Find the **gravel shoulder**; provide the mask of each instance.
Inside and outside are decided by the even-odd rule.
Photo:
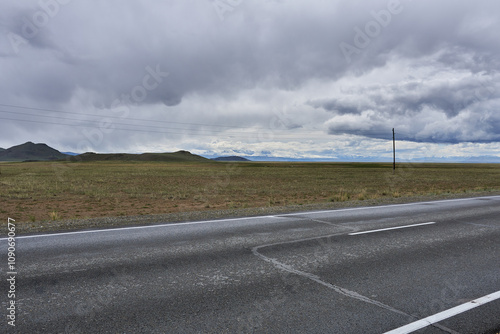
[[[449,194],[392,198],[381,198],[374,200],[361,200],[338,202],[331,202],[300,205],[278,206],[273,206],[252,208],[196,211],[149,215],[92,218],[84,219],[72,219],[52,221],[22,222],[16,223],[16,235],[26,235],[40,233],[51,233],[72,231],[90,229],[105,229],[132,226],[138,226],[193,221],[214,220],[218,219],[280,214],[287,213],[321,210],[332,210],[344,208],[373,206],[419,202],[448,199],[476,197],[500,195],[499,191],[493,192],[470,192],[458,194]],[[2,233],[7,234],[7,224],[3,224],[2,229]]]

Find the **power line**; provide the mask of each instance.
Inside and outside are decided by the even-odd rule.
[[[176,122],[174,121],[152,120],[148,119],[134,118],[116,116],[95,114],[79,113],[66,111],[51,109],[30,107],[13,105],[5,104],[0,104],[0,106],[24,109],[53,112],[77,115],[97,117],[104,118],[102,117],[109,118],[125,120],[142,121],[160,123],[188,125],[207,126],[214,127],[237,128],[245,129],[245,127],[236,126],[232,125],[218,125],[199,123]]]
[[[249,127],[245,127],[225,125],[218,125],[198,123],[176,122],[171,121],[153,120],[134,118],[128,118],[116,116],[91,114],[71,112],[51,109],[19,106],[0,103],[0,106],[33,110],[45,111],[82,116],[98,117],[102,120],[108,118],[124,120],[133,120],[160,123],[188,125],[193,126],[198,126],[221,127],[228,128],[228,130],[215,129],[211,130],[207,129],[190,129],[174,127],[168,127],[149,125],[143,125],[113,122],[112,125],[119,125],[137,127],[176,130],[181,130],[203,132],[208,132],[208,134],[197,133],[195,134],[191,133],[190,135],[215,135],[215,133],[227,133],[227,131],[231,129],[254,130],[269,131],[273,132],[273,137],[277,137],[281,139],[297,139],[297,134],[291,136],[275,133],[278,131],[283,131],[287,129],[278,129]],[[21,115],[58,119],[83,122],[94,122],[97,120],[85,120],[73,118],[57,116],[42,115],[4,110],[0,110],[0,112]],[[96,127],[95,125],[71,124],[51,122],[6,118],[0,118],[1,119],[25,122],[46,124],[70,126],[85,127]],[[160,133],[182,134],[186,133],[147,130],[137,129],[125,129],[113,127],[113,129],[119,130]],[[301,135],[312,134],[318,135],[318,131],[300,131]],[[254,139],[256,138],[251,138],[241,137],[245,139]],[[236,136],[232,135],[229,137],[233,138]]]
[[[110,130],[126,131],[131,132],[157,133],[164,134],[185,135],[194,136],[216,136],[219,138],[223,138],[225,137],[234,139],[247,140],[252,140],[256,139],[256,136],[242,136],[242,133],[236,134],[229,134],[225,132],[221,135],[214,134],[192,133],[181,132],[165,131],[160,131],[128,128],[112,127]],[[96,125],[73,124],[69,124],[56,122],[51,122],[35,120],[17,119],[14,118],[0,117],[0,119],[5,120],[34,123],[41,124],[47,124],[54,125],[75,127],[96,128]],[[273,138],[276,137],[275,139],[297,139],[297,136],[289,137],[285,137],[273,134]],[[178,129],[183,130],[189,131],[188,129]],[[111,123],[113,125],[117,123]]]
[[[25,115],[37,117],[51,118],[69,120],[73,121],[78,120],[76,121],[91,122],[95,122],[91,120],[80,120],[72,118],[56,116],[40,115],[36,115],[28,113],[0,110],[0,112],[5,113],[9,113],[19,115]],[[111,124],[116,125],[135,126],[153,128],[165,129],[182,130],[189,130],[191,129],[173,128],[150,125],[142,125],[123,123],[118,123],[114,122]],[[221,132],[225,132],[225,130],[199,130],[199,129],[196,131],[202,131]]]
[[[68,124],[53,122],[38,121],[32,120],[19,119],[0,117],[0,119],[5,120],[10,120],[15,121],[35,123],[42,124],[47,124],[65,126],[78,127],[95,128],[95,125],[72,124]],[[181,135],[187,133],[173,132],[161,131],[147,130],[135,129],[119,128],[113,127],[112,130],[126,131],[141,132],[153,133],[172,134],[177,134]],[[208,134],[201,134],[194,133],[188,135],[193,135],[208,136]]]

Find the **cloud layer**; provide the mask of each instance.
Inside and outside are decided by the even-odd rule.
[[[498,41],[500,2],[491,0],[467,1],[392,0],[376,1],[256,1],[238,0],[188,1],[180,0],[137,2],[109,1],[43,0],[2,3],[0,14],[0,132],[0,146],[14,145],[26,140],[43,141],[68,150],[116,151],[190,149],[216,154],[220,142],[248,145],[255,155],[274,149],[277,142],[294,156],[333,154],[316,148],[331,141],[389,140],[394,127],[399,139],[417,143],[490,143],[492,148],[483,152],[492,155],[500,138],[499,93],[500,45]],[[356,154],[370,155],[369,145],[357,147]]]

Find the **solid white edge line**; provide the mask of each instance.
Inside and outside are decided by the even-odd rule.
[[[102,232],[137,229],[161,227],[188,225],[208,223],[230,221],[245,219],[279,218],[277,216],[284,217],[282,216],[305,215],[334,212],[341,212],[358,210],[379,209],[394,207],[419,205],[431,203],[441,203],[461,201],[471,200],[475,200],[483,198],[500,198],[500,196],[494,195],[496,196],[489,196],[466,198],[432,201],[397,204],[378,206],[374,206],[353,208],[337,209],[318,211],[300,212],[285,214],[260,216],[235,218],[216,220],[189,222],[166,224],[150,225],[129,227],[105,229],[65,232],[46,234],[23,236],[16,236],[16,239],[21,239],[43,237],[67,235]],[[0,238],[0,241],[8,240],[8,238]]]
[[[357,207],[348,208],[340,209],[336,209],[317,211],[309,211],[284,214],[280,214],[279,216],[289,216],[298,215],[317,214],[333,212],[340,212],[361,210],[380,209],[394,207],[410,206],[428,204],[439,203],[443,203],[463,201],[471,200],[484,199],[500,199],[500,196],[496,195],[492,196],[488,196],[467,198],[463,198],[443,200],[416,202],[409,203],[393,204],[377,206]]]
[[[431,325],[454,316],[490,302],[491,302],[500,298],[500,291],[498,291],[493,293],[479,298],[469,302],[444,311],[430,316],[417,321],[395,329],[384,333],[385,334],[407,334]]]
[[[269,215],[271,216],[242,217],[240,218],[234,218],[214,220],[187,222],[164,224],[137,226],[126,227],[106,229],[89,230],[66,232],[54,233],[23,236],[16,236],[15,239],[23,239],[43,237],[48,237],[66,235],[70,235],[90,233],[107,232],[117,231],[138,229],[157,228],[162,228],[164,227],[175,226],[192,225],[210,223],[225,222],[246,219],[252,219],[275,218],[279,217]],[[0,238],[0,241],[7,240],[9,238]]]
[[[384,231],[394,230],[420,226],[427,225],[436,224],[436,222],[426,222],[428,223],[423,223],[408,225],[381,229],[373,230],[358,232],[349,233],[348,235],[351,236],[366,234]]]

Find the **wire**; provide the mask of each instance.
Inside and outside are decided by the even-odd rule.
[[[254,136],[250,137],[247,137],[236,135],[227,134],[224,136],[213,134],[189,133],[183,132],[161,131],[149,130],[122,128],[113,127],[109,130],[127,131],[132,132],[158,133],[165,134],[185,135],[194,136],[216,136],[219,138],[223,138],[223,137],[235,139],[246,140],[254,140],[259,137]],[[31,120],[19,119],[0,117],[0,119],[5,120],[10,120],[14,121],[34,123],[41,124],[47,124],[63,126],[79,127],[92,128],[96,128],[96,125],[71,124],[60,123],[54,122],[50,122]],[[275,139],[285,139],[285,138],[273,135],[271,139],[278,137]],[[289,139],[297,139],[297,135],[292,137],[289,137]]]
[[[30,120],[19,119],[0,117],[0,119],[4,120],[8,120],[24,122],[36,123],[43,124],[60,125],[64,126],[79,127],[94,128],[96,127],[92,125],[72,124],[66,124],[62,123],[50,122]],[[182,135],[187,133],[165,131],[143,130],[139,129],[135,129],[119,128],[114,127],[109,129],[111,130],[128,131],[141,132],[154,133],[171,134],[175,134]],[[209,136],[206,134],[202,134],[193,133],[188,135],[192,135]]]
[[[83,116],[99,117],[100,119],[107,118],[125,120],[149,122],[171,124],[175,124],[195,126],[201,126],[214,127],[234,129],[248,129],[248,127],[244,127],[232,125],[219,125],[200,123],[177,122],[173,121],[154,120],[148,119],[134,118],[106,115],[80,113],[58,110],[44,108],[40,108],[21,106],[0,103],[0,106],[24,109],[33,110],[53,112],[60,113]],[[69,118],[63,118],[55,116],[28,114],[24,113],[24,115],[44,117],[49,117],[62,119],[73,120]],[[132,124],[116,123],[112,124],[119,124],[129,126],[135,126],[154,127],[156,126],[140,125]],[[266,131],[270,130],[269,128],[261,127],[253,127],[254,129],[258,129]],[[204,131],[223,132],[226,130],[197,130],[200,131]],[[304,134],[308,133],[312,133],[317,134],[317,131],[300,131]],[[12,111],[6,111],[0,110],[0,112],[15,113]],[[168,128],[176,130],[180,128]],[[156,127],[159,128],[165,128],[163,127]]]
[[[211,125],[199,123],[188,123],[141,119],[102,115],[80,113],[40,108],[27,107],[4,104],[0,104],[2,106],[33,110],[55,112],[83,116],[98,117],[102,119],[111,118],[125,120],[135,120],[159,123],[205,126],[230,128],[228,130],[206,129],[190,129],[174,127],[168,127],[149,125],[144,125],[112,122],[113,130],[131,131],[157,133],[170,134],[176,134],[185,135],[185,132],[157,131],[133,128],[117,128],[116,125],[137,127],[158,129],[181,130],[190,131],[189,135],[206,136],[216,135],[216,133],[223,134],[230,138],[238,138],[237,134],[228,134],[227,131],[231,129],[260,130],[272,132],[272,137],[278,139],[297,139],[298,134],[290,135],[276,133],[277,130],[273,130],[268,128],[248,128],[235,126],[217,125]],[[24,115],[34,117],[40,117],[92,123],[98,120],[85,120],[58,116],[40,115],[29,113],[17,112],[5,110],[0,110],[0,113],[7,113],[19,115]],[[0,118],[0,119],[24,122],[69,126],[95,128],[97,125],[71,124],[31,120],[8,118]],[[318,135],[318,131],[302,131],[299,133],[303,135],[308,133]],[[256,137],[239,137],[242,139],[250,140]],[[196,133],[191,132],[196,131]]]
[[[68,120],[76,120],[78,119],[64,117],[54,116],[40,115],[36,115],[27,113],[10,111],[0,110],[0,112],[5,113],[9,113],[19,115],[25,115],[39,117],[52,118]],[[117,123],[113,122],[112,124],[115,125],[136,126],[152,128],[166,129],[181,130],[191,130],[189,129],[171,128],[159,126],[149,125],[142,125],[123,123]],[[226,132],[223,130],[196,130],[199,131],[203,131],[222,132]],[[78,120],[81,121],[88,122],[92,122],[94,121],[84,120]]]
[[[0,106],[34,110],[54,112],[61,113],[77,115],[90,116],[104,118],[102,117],[126,120],[142,121],[160,123],[166,123],[188,125],[208,126],[215,127],[238,128],[244,129],[244,127],[235,126],[231,125],[215,125],[199,123],[194,123],[178,122],[170,121],[154,120],[135,118],[128,118],[117,116],[92,114],[88,114],[80,113],[65,111],[51,109],[39,108],[20,106],[5,104],[0,104]]]

